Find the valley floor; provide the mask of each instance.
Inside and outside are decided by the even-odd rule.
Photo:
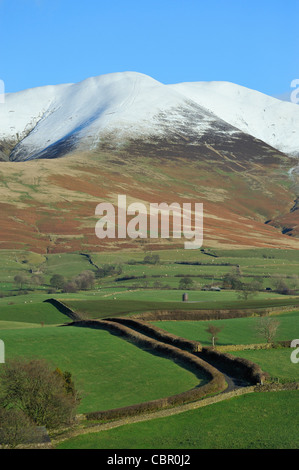
[[[299,292],[296,288],[299,259],[298,251],[263,250],[211,250],[209,254],[171,251],[159,252],[160,262],[149,266],[143,263],[144,253],[124,253],[116,258],[114,254],[90,254],[96,266],[121,265],[122,273],[96,278],[93,288],[65,294],[59,288],[50,294],[52,276],[59,273],[68,280],[86,270],[96,271],[85,257],[79,254],[41,256],[24,252],[2,252],[0,260],[0,338],[4,341],[7,360],[14,357],[44,357],[55,367],[70,371],[82,397],[79,414],[125,406],[173,395],[206,383],[205,375],[200,378],[176,362],[103,330],[70,326],[62,326],[72,321],[68,316],[46,300],[50,298],[60,299],[81,318],[104,319],[109,317],[154,315],[150,323],[178,336],[200,342],[202,346],[211,346],[211,338],[206,329],[211,324],[221,327],[216,344],[220,351],[223,347],[235,356],[247,358],[269,373],[269,380],[279,384],[299,382],[299,367],[290,361],[291,349],[282,345],[269,349],[245,349],[251,345],[266,342],[257,334],[256,323],[262,315],[269,315],[280,323],[274,342],[289,341],[299,337]],[[82,421],[65,435],[54,432],[50,435],[57,448],[167,448],[171,449],[238,448],[299,448],[295,426],[298,421],[298,390],[251,393],[248,387],[245,395],[233,397],[224,393],[215,398],[222,400],[202,408],[203,402],[198,401],[116,422]],[[223,288],[224,278],[238,266],[243,283],[259,278],[262,282],[260,290],[245,300],[237,290]],[[285,296],[274,291],[278,278],[296,292]],[[30,271],[42,271],[43,281],[38,287],[30,284]],[[18,273],[26,275],[29,282],[20,289],[13,280]],[[181,278],[192,279],[194,284],[191,290],[179,289]],[[201,290],[204,285],[221,286],[221,291]],[[156,315],[166,311],[170,316],[162,321]],[[182,302],[183,292],[188,292],[190,302]],[[181,319],[172,320],[170,315],[182,315]],[[211,319],[201,319],[208,311]],[[243,344],[241,351],[234,349]]]

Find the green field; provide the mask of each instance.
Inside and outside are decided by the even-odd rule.
[[[0,321],[0,332],[7,329],[11,330],[16,329],[35,328],[40,328],[40,325],[37,323],[26,323],[14,321]]]
[[[299,306],[299,252],[290,250],[255,249],[251,250],[164,250],[159,252],[160,263],[153,265],[143,263],[143,259],[149,253],[141,249],[134,251],[91,253],[90,258],[78,253],[40,255],[24,251],[0,251],[0,339],[4,340],[7,359],[17,356],[46,358],[54,368],[70,371],[82,396],[79,412],[87,412],[119,407],[176,394],[197,386],[200,380],[190,371],[170,360],[150,352],[105,331],[86,328],[57,326],[72,321],[44,300],[51,298],[60,299],[87,319],[156,311],[195,310],[252,310],[255,315],[245,318],[205,321],[173,321],[153,322],[159,327],[177,335],[201,342],[203,346],[211,345],[211,341],[206,329],[211,323],[223,328],[219,334],[218,345],[262,343],[255,330],[259,309],[273,307]],[[111,431],[83,436],[64,443],[60,447],[79,448],[187,448],[277,448],[298,447],[299,443],[295,433],[299,409],[297,392],[279,392],[244,396],[198,410],[171,417],[119,428]],[[290,349],[240,351],[234,354],[256,362],[273,377],[283,382],[299,380],[299,366],[290,363]],[[96,279],[91,289],[68,294],[50,285],[50,279],[55,274],[62,274],[67,282],[87,269],[96,273],[96,266],[102,267],[106,264],[120,265],[122,273]],[[255,279],[263,282],[260,290],[246,300],[242,300],[238,292],[231,289],[223,289],[223,278],[234,269],[239,269],[242,282],[248,283]],[[290,340],[299,337],[299,309],[274,315],[280,322],[276,340]],[[193,281],[193,289],[188,291],[190,302],[182,302],[183,290],[179,289],[179,283],[183,276],[189,276]],[[276,288],[278,277],[285,283],[292,295],[282,295],[270,290]],[[27,275],[27,280],[22,289],[13,279],[18,274]],[[200,290],[206,285],[221,286],[221,292]],[[35,273],[42,275],[43,281],[39,286],[32,281]],[[178,264],[182,262],[203,264]],[[205,383],[205,378],[201,376],[201,383]]]
[[[298,251],[261,249],[249,250],[205,250],[205,252],[190,250],[164,250],[159,252],[160,263],[153,265],[142,263],[147,252],[138,251],[94,253],[89,255],[94,265],[89,262],[87,257],[78,253],[40,255],[23,251],[1,251],[0,260],[0,321],[11,321],[57,323],[65,321],[42,302],[50,297],[61,298],[69,302],[70,306],[94,318],[99,318],[111,315],[136,313],[153,310],[180,309],[188,310],[211,309],[227,309],[264,308],[273,306],[298,305],[299,296],[280,295],[271,291],[265,291],[266,286],[273,288],[275,276],[283,276],[284,282],[291,287],[298,285],[294,292],[299,293],[298,273],[299,269],[299,255]],[[55,274],[63,275],[66,281],[86,270],[96,271],[95,265],[100,267],[106,264],[120,264],[123,272],[119,275],[110,275],[96,280],[94,288],[89,291],[81,291],[71,294],[62,293],[59,289],[49,294],[51,276]],[[245,301],[240,299],[237,292],[230,290],[223,290],[219,293],[200,290],[205,284],[222,285],[223,277],[238,265],[244,282],[249,282],[255,277],[263,281],[263,290]],[[180,280],[187,275],[194,281],[194,290],[189,290],[189,302],[183,304],[182,299],[183,291],[178,289]],[[21,289],[27,291],[26,295],[20,295],[20,289],[13,280],[16,274],[26,275],[28,280]],[[35,272],[43,276],[43,285],[33,285],[30,280]],[[201,265],[185,265],[180,262],[204,263]],[[159,288],[154,286],[160,282]],[[125,279],[131,276],[135,279]],[[32,308],[27,307],[32,302]]]
[[[158,310],[182,310],[186,311],[212,309],[247,309],[263,308],[274,306],[298,305],[298,300],[284,296],[279,296],[266,299],[261,296],[260,300],[239,301],[219,301],[222,295],[227,298],[232,293],[224,292],[214,294],[210,292],[192,292],[191,296],[211,299],[213,295],[217,295],[217,301],[210,300],[204,301],[177,302],[172,300],[166,301],[158,300],[163,297],[163,291],[145,291],[116,293],[110,289],[105,289],[105,292],[79,292],[75,294],[58,293],[54,295],[35,293],[11,297],[0,298],[0,321],[10,321],[30,323],[60,324],[71,321],[68,317],[59,312],[55,307],[44,301],[52,297],[63,300],[70,308],[87,318],[103,318],[118,315],[127,315]],[[182,296],[183,291],[166,291],[164,297],[173,298]]]
[[[97,289],[109,287],[140,288],[148,287],[153,288],[157,280],[167,289],[177,289],[181,278],[180,276],[191,275],[197,289],[208,283],[216,285],[221,285],[224,275],[238,265],[245,281],[250,281],[254,276],[258,276],[263,282],[263,287],[274,287],[275,275],[283,276],[286,283],[290,285],[298,283],[299,261],[298,251],[288,250],[255,249],[251,250],[206,250],[205,254],[199,250],[178,250],[164,250],[159,252],[160,263],[156,265],[143,264],[143,259],[147,252],[129,250],[115,254],[114,252],[90,253],[91,261],[100,267],[104,264],[120,264],[122,268],[122,275],[103,277],[97,284]],[[46,292],[52,274],[60,274],[70,279],[84,270],[96,270],[87,257],[79,253],[70,253],[43,255],[22,251],[14,251],[2,250],[0,258],[0,292],[15,294],[17,291],[13,281],[15,275],[20,273],[39,272],[43,273],[46,285],[39,287],[37,291]],[[177,264],[182,262],[191,262],[204,263],[201,265],[191,265]],[[118,280],[127,276],[135,276],[137,279],[125,280]],[[128,264],[132,259],[138,264]]]
[[[200,310],[224,310],[255,309],[284,306],[298,306],[298,299],[278,298],[280,299],[266,299],[246,301],[221,301],[221,292],[218,301],[184,302],[149,300],[155,296],[155,291],[148,291],[145,293],[141,291],[131,299],[129,298],[131,293],[126,293],[127,299],[120,295],[113,298],[92,300],[86,299],[81,299],[75,300],[63,297],[62,300],[73,310],[89,318],[102,318],[113,315],[132,314],[136,314],[145,312],[175,310],[185,311]],[[148,300],[137,300],[139,296],[141,299],[148,298]],[[173,293],[177,294],[178,290]]]
[[[171,360],[152,354],[139,348],[133,344],[102,330],[74,327],[58,327],[49,326],[42,328],[6,329],[0,330],[0,338],[4,341],[7,359],[17,356],[46,358],[54,367],[72,372],[77,387],[81,392],[83,399],[79,408],[79,412],[87,412],[125,406],[145,401],[164,397],[185,391],[199,384],[199,379],[191,372],[181,367]],[[203,376],[202,381],[206,382]]]
[[[152,420],[147,422],[127,425],[114,429],[97,433],[83,435],[61,443],[57,448],[64,449],[299,449],[299,439],[297,427],[299,418],[298,395],[297,391],[274,392],[250,394],[232,399],[206,407],[165,418]]]
[[[43,322],[46,324],[62,324],[69,320],[66,316],[60,313],[55,307],[48,303],[38,302],[34,302],[30,303],[30,301],[27,303],[19,303],[11,305],[6,305],[0,304],[0,322],[5,321],[27,323],[39,323]],[[1,325],[0,328],[1,331]]]
[[[239,318],[222,320],[206,321],[164,321],[152,322],[157,326],[173,334],[201,342],[205,346],[211,345],[210,337],[206,330],[210,324],[217,325],[223,329],[218,335],[219,339],[216,344],[221,345],[254,344],[266,342],[256,334],[255,327],[258,321],[258,317],[249,317],[247,318]],[[275,315],[275,318],[281,322],[277,332],[276,340],[290,340],[299,337],[299,310],[294,312],[284,313],[280,315]]]
[[[258,364],[265,371],[269,373],[272,379],[277,379],[281,382],[292,382],[294,381],[299,382],[299,364],[295,364],[291,362],[290,358],[291,352],[294,350],[290,348],[280,348],[282,349],[258,350],[247,350],[235,352],[231,352],[231,354],[248,359]]]

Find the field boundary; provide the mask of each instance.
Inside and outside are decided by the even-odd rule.
[[[143,333],[159,341],[165,342],[169,344],[191,352],[197,352],[201,351],[202,347],[200,342],[192,340],[187,339],[170,333],[156,326],[150,324],[143,321],[130,318],[126,317],[118,317],[114,318],[112,317],[105,320],[118,323],[136,330],[141,333]]]
[[[278,314],[282,312],[291,312],[299,309],[299,305],[291,305],[287,306],[279,306],[264,308],[233,309],[216,309],[184,310],[158,310],[139,313],[130,316],[130,318],[145,321],[203,321],[239,318],[243,318],[255,316],[260,316],[274,313]]]
[[[55,446],[66,440],[82,435],[101,432],[129,424],[133,424],[171,416],[194,410],[227,400],[240,396],[252,393],[267,392],[278,392],[288,390],[299,390],[299,383],[291,384],[275,384],[252,386],[242,388],[226,393],[207,398],[194,402],[177,406],[173,408],[160,410],[154,412],[120,419],[105,423],[101,423],[93,424],[87,427],[73,430],[58,438],[53,438],[52,441],[53,446]],[[82,420],[82,416],[77,417]]]
[[[247,381],[252,384],[263,384],[269,376],[268,373],[263,371],[259,365],[247,359],[238,357],[228,353],[224,353],[208,347],[204,347],[200,353],[197,353],[197,355],[211,364],[218,369],[222,370],[226,373],[232,375],[233,377],[237,377]]]
[[[53,298],[49,298],[51,299],[47,299],[43,302],[48,303],[49,303],[59,310],[62,313],[74,321],[82,319],[79,314],[74,311],[61,301]]]
[[[106,329],[110,332],[115,333],[118,335],[124,336],[135,343],[139,346],[148,348],[154,353],[160,353],[169,358],[179,361],[186,366],[192,369],[194,373],[204,373],[210,382],[178,394],[159,399],[136,404],[130,406],[107,410],[88,413],[84,415],[90,420],[97,419],[116,419],[125,416],[130,416],[150,411],[154,411],[161,409],[204,398],[208,395],[218,394],[227,388],[227,384],[224,375],[210,364],[195,355],[171,345],[161,342],[137,332],[121,324],[105,320],[82,320],[69,324],[68,326],[84,327]]]
[[[52,439],[52,443],[54,446],[68,439],[85,434],[94,433],[104,431],[123,426],[123,425],[132,424],[175,415],[207,406],[239,396],[255,392],[255,386],[249,386],[223,394],[219,394],[212,397],[204,398],[200,400],[166,409],[158,410],[148,413],[117,419],[107,423],[102,423],[94,424],[79,430],[75,430],[62,437],[56,439]]]
[[[216,346],[216,350],[220,352],[233,352],[249,350],[264,350],[282,348],[290,348],[292,340],[282,340],[284,341],[279,341],[268,343],[247,344],[247,345],[242,344],[234,345],[228,345]]]
[[[156,340],[164,342],[168,344],[177,346],[181,349],[189,351],[210,364],[218,370],[227,375],[226,379],[229,380],[241,379],[244,383],[248,382],[252,384],[263,383],[268,376],[260,367],[260,366],[247,359],[241,358],[206,347],[202,348],[200,343],[195,341],[191,341],[169,333],[162,329],[144,322],[125,317],[115,318],[109,320],[123,325],[127,325],[140,333],[148,335]]]
[[[241,318],[266,315],[271,313],[276,314],[295,311],[299,309],[299,304],[297,305],[288,305],[276,306],[265,308],[261,308],[229,309],[181,309],[157,309],[141,311],[133,314],[128,311],[128,315],[130,319],[149,322],[154,321],[204,321],[228,319]],[[65,314],[73,320],[81,320],[88,319],[88,312],[82,312],[80,313],[68,306],[67,301],[64,301],[53,298],[49,298],[43,302],[48,302],[57,308],[60,312]],[[107,316],[102,316],[103,319],[113,318],[108,313]],[[119,314],[120,318],[127,314],[124,312]],[[118,318],[118,313],[114,313],[113,316]]]

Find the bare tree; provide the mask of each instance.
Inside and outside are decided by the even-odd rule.
[[[274,275],[273,278],[273,282],[277,293],[282,294],[288,295],[290,292],[290,290],[287,284],[286,283],[286,276],[284,275]]]
[[[86,290],[91,289],[94,285],[95,280],[95,276],[94,272],[90,270],[87,270],[82,272],[72,280],[77,286],[79,290]]]
[[[63,286],[63,292],[68,293],[76,293],[78,290],[78,286],[75,282],[71,281],[67,281]]]
[[[209,325],[209,327],[205,330],[211,335],[212,347],[215,348],[216,341],[218,340],[217,334],[224,328],[222,327],[218,327],[214,325]]]
[[[235,267],[228,273],[224,276],[223,281],[223,288],[227,288],[236,290],[240,288],[242,284],[241,279],[241,273],[240,269]]]
[[[33,274],[30,281],[32,285],[37,286],[39,286],[43,284],[44,283],[44,279],[42,275],[43,274]]]
[[[258,335],[259,336],[265,339],[267,343],[269,343],[273,342],[277,333],[278,328],[280,325],[280,321],[274,318],[272,318],[268,316],[264,316],[259,318],[256,325],[255,324],[255,329]]]
[[[244,300],[248,300],[248,298],[256,296],[259,290],[260,290],[260,286],[261,284],[257,281],[253,280],[255,281],[253,281],[249,283],[241,283],[238,289],[236,289],[238,293],[238,297]]]
[[[19,274],[14,277],[14,281],[19,288],[22,289],[23,289],[24,284],[28,283],[28,277],[24,274]]]

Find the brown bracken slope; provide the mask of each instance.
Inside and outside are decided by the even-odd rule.
[[[118,194],[126,194],[128,202],[138,201],[146,203],[199,202],[204,203],[204,245],[212,247],[254,247],[299,248],[299,211],[295,208],[296,190],[295,180],[289,178],[288,171],[292,164],[289,158],[264,143],[244,134],[242,139],[228,142],[207,139],[203,142],[191,143],[178,136],[170,141],[156,139],[151,141],[132,140],[121,146],[112,145],[113,139],[102,140],[101,146],[95,150],[87,152],[77,152],[58,159],[29,161],[20,163],[0,162],[0,249],[24,249],[42,253],[72,252],[77,250],[94,251],[143,247],[150,249],[172,248],[182,246],[183,240],[99,240],[95,234],[95,208],[98,203],[104,201],[116,203]]]

